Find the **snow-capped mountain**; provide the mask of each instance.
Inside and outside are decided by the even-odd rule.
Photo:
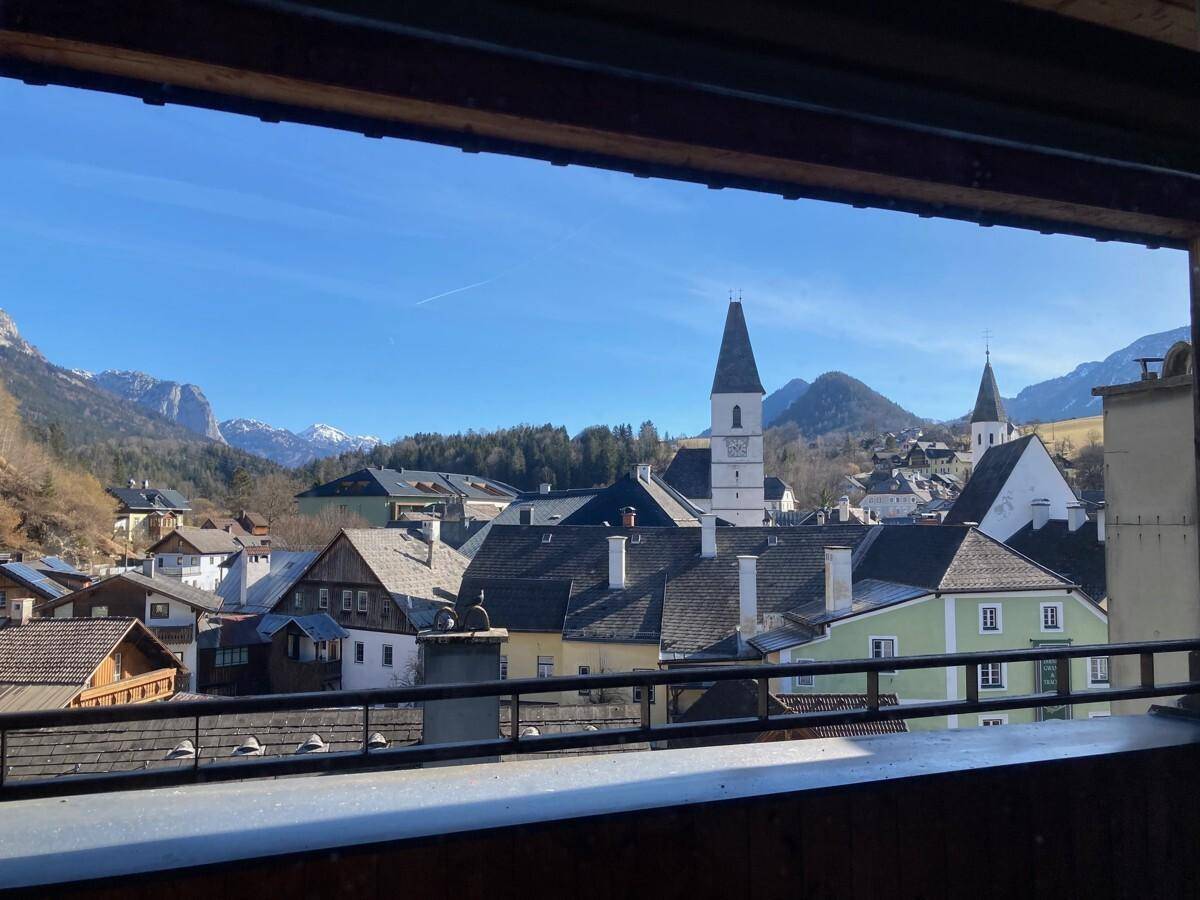
[[[40,351],[21,336],[16,324],[12,318],[2,309],[0,309],[0,347],[6,347],[39,359],[44,359]]]
[[[1026,387],[1016,397],[1003,400],[1008,413],[1016,422],[1051,421],[1101,414],[1101,398],[1092,396],[1091,388],[1136,381],[1140,376],[1140,365],[1134,360],[1139,357],[1162,357],[1170,346],[1178,340],[1189,340],[1189,327],[1183,326],[1169,331],[1144,336],[1100,361],[1084,362],[1066,375]]]
[[[298,433],[255,420],[242,418],[222,422],[219,427],[227,442],[232,446],[290,467],[303,465],[315,459],[336,455],[347,451],[372,448],[381,442],[378,438],[371,436],[352,436],[330,425],[315,424]]]

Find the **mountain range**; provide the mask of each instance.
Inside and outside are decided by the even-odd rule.
[[[381,443],[379,438],[367,435],[353,436],[328,424],[315,424],[298,433],[251,419],[238,418],[221,422],[219,428],[226,441],[231,445],[289,467],[298,467],[314,460],[352,451],[367,451]]]
[[[1068,374],[1026,387],[1014,397],[1003,399],[1009,416],[1017,423],[1046,422],[1101,414],[1101,398],[1092,396],[1091,389],[1095,387],[1137,381],[1140,376],[1140,364],[1134,360],[1140,357],[1162,357],[1170,346],[1179,340],[1190,340],[1189,328],[1184,326],[1167,331],[1143,336],[1125,347],[1110,354],[1102,360],[1082,363]]]

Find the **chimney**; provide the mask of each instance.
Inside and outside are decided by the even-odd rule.
[[[31,596],[11,601],[11,624],[19,626],[27,624],[32,619],[34,600]]]
[[[622,516],[622,526],[628,528],[636,527],[636,509],[631,506],[620,509]]]
[[[533,509],[532,505],[525,505],[519,508],[519,525],[532,525]]]
[[[239,561],[239,580],[238,603],[239,607],[245,607],[247,600],[247,594],[249,583],[249,571],[250,559],[244,548],[241,552],[241,558]]]
[[[850,501],[848,496],[844,495],[839,498],[838,505],[839,522],[847,524],[850,520]]]
[[[626,537],[617,535],[607,537],[609,548],[609,590],[623,590],[626,585]]]
[[[717,554],[716,543],[716,515],[712,513],[705,513],[700,516],[701,524],[701,558],[715,558]]]
[[[539,493],[544,494],[548,494],[552,487],[550,483],[539,483]]]
[[[437,546],[440,540],[440,528],[441,522],[437,519],[422,521],[421,531],[423,539],[428,543],[428,554],[427,565],[432,569],[434,564]]]
[[[128,487],[131,489],[135,489],[137,485],[137,481],[133,478],[128,479]]]
[[[825,590],[826,612],[833,613],[848,610],[852,604],[852,549],[847,547],[825,547]]]
[[[757,557],[752,555],[738,555],[739,613],[739,636],[742,641],[754,637],[758,630],[757,583]]]
[[[148,557],[142,560],[142,574],[147,577],[154,577],[155,571],[155,557]]]
[[[816,521],[816,525],[821,526],[826,525],[826,514],[824,510],[818,510],[815,517]]]
[[[1105,502],[1101,501],[1098,506],[1096,523],[1097,525],[1097,538],[1099,543],[1105,543],[1106,539],[1105,528],[1106,530],[1106,509]]]
[[[142,483],[143,490],[147,490],[150,489],[150,483],[149,479],[144,479]]]
[[[1032,525],[1034,530],[1039,530],[1045,526],[1049,520],[1050,508],[1050,501],[1044,498],[1041,498],[1031,501],[1032,513]]]
[[[649,483],[651,476],[651,464],[640,463],[633,466],[632,475],[635,480]]]
[[[1081,501],[1074,501],[1067,504],[1068,527],[1070,532],[1075,532],[1085,523],[1087,518],[1085,506]]]

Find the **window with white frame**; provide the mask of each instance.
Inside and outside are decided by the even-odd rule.
[[[360,590],[357,594],[358,612],[363,613],[367,612],[368,608],[368,592]]]
[[[113,679],[114,682],[119,682],[122,678],[122,665],[123,659],[121,651],[116,651],[113,655],[114,670]]]
[[[980,689],[1003,689],[1005,685],[1005,663],[980,663],[978,676]]]
[[[499,676],[500,680],[506,680],[508,677],[508,659],[506,655],[500,655]]]
[[[582,665],[578,667],[578,675],[583,676],[590,675],[590,666]],[[587,688],[583,688],[578,691],[579,696],[589,696],[590,692]]]
[[[1053,632],[1062,631],[1063,607],[1062,603],[1040,603],[1041,631],[1046,632]]]
[[[1109,683],[1109,657],[1092,657],[1088,659],[1088,680],[1089,686],[1107,686]]]
[[[342,590],[342,611],[352,611],[353,607],[353,592],[350,590]]]
[[[354,645],[354,662],[357,664],[363,664],[365,657],[365,647],[364,643],[360,641],[356,641]]]
[[[393,646],[389,644],[384,644],[382,647],[382,665],[385,667],[393,667]]]
[[[303,597],[302,592],[296,591],[294,594],[294,609],[303,609]]]
[[[997,634],[1002,632],[1002,615],[1000,606],[993,604],[980,604],[979,609],[979,630],[981,634]]]
[[[329,588],[319,588],[318,605],[318,609],[328,609],[329,605]]]
[[[537,678],[544,678],[552,677],[554,673],[554,656],[538,656],[537,661]]]
[[[987,716],[981,715],[979,718],[979,725],[982,727],[999,726],[1008,724],[1008,714],[992,714]]]
[[[897,638],[894,636],[871,636],[869,640],[870,657],[875,659],[892,658],[897,655]]]

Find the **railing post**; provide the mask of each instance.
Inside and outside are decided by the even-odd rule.
[[[977,663],[968,663],[965,667],[965,692],[966,700],[971,703],[979,703],[979,667]]]
[[[200,715],[196,714],[194,722],[194,742],[193,771],[198,772],[199,763],[201,751],[200,734]]]
[[[1189,681],[1194,682],[1200,681],[1200,651],[1189,651],[1188,660]],[[1200,698],[1195,694],[1189,694],[1183,696],[1180,701],[1182,707],[1194,711],[1200,708]]]
[[[867,678],[867,709],[874,711],[879,710],[879,672],[874,670],[866,672]]]
[[[369,704],[364,703],[363,708],[362,746],[362,751],[363,755],[369,755]]]
[[[757,710],[758,718],[764,720],[769,719],[769,679],[760,677],[757,681]]]
[[[640,719],[641,727],[644,731],[648,731],[651,727],[650,690],[649,685],[642,685],[641,690],[640,713]]]
[[[520,742],[520,695],[515,693],[510,696],[510,740],[515,744]]]
[[[1153,652],[1140,654],[1140,678],[1142,687],[1153,689],[1155,686],[1155,657]]]
[[[1056,668],[1057,694],[1060,696],[1069,696],[1071,692],[1070,657],[1060,657],[1055,658]]]
[[[6,753],[7,749],[7,730],[0,730],[0,789],[4,786],[6,777],[7,763]]]

